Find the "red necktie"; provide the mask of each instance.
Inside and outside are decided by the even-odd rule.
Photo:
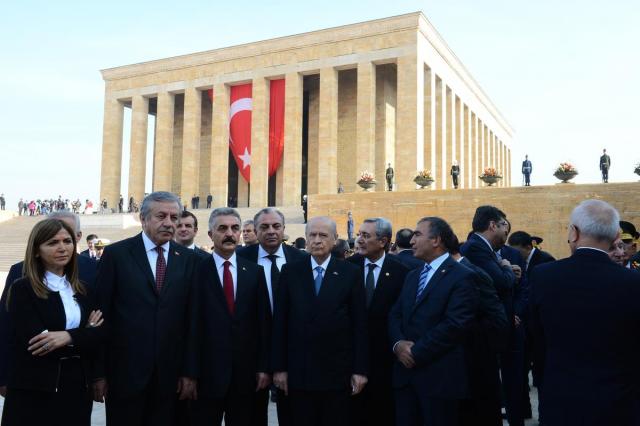
[[[224,265],[223,276],[223,289],[227,303],[229,311],[233,316],[235,307],[234,297],[234,293],[233,278],[230,269],[231,262],[226,261],[222,264]]]
[[[156,246],[156,250],[158,254],[156,265],[156,290],[159,295],[161,291],[163,286],[166,273],[166,263],[163,255],[163,251],[164,251],[162,246]]]

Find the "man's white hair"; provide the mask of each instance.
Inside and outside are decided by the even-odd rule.
[[[616,238],[619,232],[619,224],[620,218],[619,214],[615,208],[606,202],[599,200],[592,199],[584,201],[577,206],[573,211],[570,218],[570,223],[576,227],[582,234],[603,242],[613,242]]]

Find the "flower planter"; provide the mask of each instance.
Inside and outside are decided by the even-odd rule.
[[[553,174],[557,179],[561,180],[562,183],[567,183],[572,179],[579,173],[575,172],[563,172],[557,171]]]
[[[415,183],[420,186],[420,189],[422,189],[426,187],[429,187],[434,181],[435,180],[421,177],[415,177],[414,180]]]
[[[488,186],[492,186],[498,182],[498,181],[503,178],[500,176],[480,176],[479,178]]]
[[[377,182],[375,181],[364,181],[360,180],[356,183],[362,188],[363,188],[363,191],[369,191],[377,185]]]
[[[640,167],[636,167],[634,171],[634,173],[640,176]]]

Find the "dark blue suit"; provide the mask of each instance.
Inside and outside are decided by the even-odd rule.
[[[9,317],[6,307],[6,300],[9,289],[14,282],[22,277],[24,261],[11,265],[0,300],[0,386],[4,386],[7,384],[10,366],[11,341]],[[97,268],[97,262],[89,257],[77,255],[79,280],[89,287],[89,294],[95,294],[95,280]]]
[[[539,386],[541,414],[546,425],[617,426],[639,424],[640,394],[640,371],[637,366],[640,352],[640,275],[611,262],[606,253],[592,249],[578,249],[570,258],[537,266],[531,273],[531,329],[534,340],[534,360],[542,375]]]
[[[390,351],[399,340],[408,340],[415,343],[411,350],[416,365],[411,369],[406,369],[397,359],[394,365],[393,377],[396,405],[396,424],[401,425],[457,425],[457,414],[459,401],[468,396],[468,380],[463,345],[465,333],[475,317],[478,299],[473,272],[448,257],[434,273],[420,297],[416,300],[420,269],[412,270],[407,276],[400,295],[390,314],[389,323]]]

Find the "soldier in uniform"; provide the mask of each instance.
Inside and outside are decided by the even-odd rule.
[[[386,180],[388,191],[392,191],[393,187],[394,171],[394,169],[392,168],[390,163],[388,163],[388,166],[385,173]]]
[[[606,149],[603,149],[603,154],[600,158],[600,168],[602,175],[602,179],[603,183],[608,183],[608,172],[610,168],[611,164],[610,156],[606,153]]]
[[[532,172],[532,164],[530,160],[528,159],[528,155],[525,155],[525,159],[522,163],[522,173],[524,177],[525,185],[526,186],[530,186],[530,176]]]

